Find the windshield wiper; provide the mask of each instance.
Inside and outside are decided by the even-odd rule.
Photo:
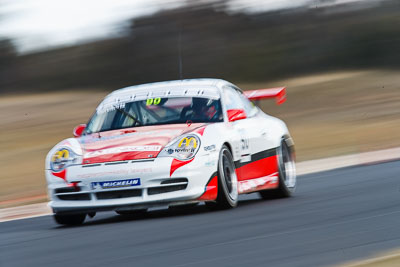
[[[140,125],[142,125],[142,123],[136,118],[131,114],[122,109],[118,108],[114,106],[115,109],[121,113],[134,120],[134,125],[132,126],[135,126],[135,124]]]

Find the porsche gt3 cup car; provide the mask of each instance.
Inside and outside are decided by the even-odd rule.
[[[286,100],[285,88],[262,89],[242,92],[238,87],[224,80],[212,79],[192,79],[139,85],[117,90],[105,97],[87,124],[77,126],[74,130],[74,136],[59,143],[48,153],[45,169],[50,203],[56,222],[63,224],[81,224],[87,215],[93,216],[95,212],[113,210],[120,214],[127,214],[145,210],[155,206],[167,206],[203,202],[210,208],[231,208],[237,205],[239,194],[258,192],[264,198],[291,196],[296,186],[296,178],[293,141],[284,122],[266,114],[251,102],[267,98],[275,98],[279,104]]]

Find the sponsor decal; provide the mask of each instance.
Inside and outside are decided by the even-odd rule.
[[[166,148],[165,150],[168,154],[172,155],[174,153],[194,153],[196,150],[198,145],[197,141],[195,137],[183,137],[178,144],[178,147],[174,148]]]
[[[154,137],[158,136],[173,135],[181,133],[181,130],[164,130],[160,131],[155,131],[141,132],[137,132],[127,133],[123,135],[102,136],[100,138],[96,135],[92,135],[84,136],[82,137],[80,143],[85,144],[94,143],[100,141],[104,141],[116,139],[129,137],[132,136],[150,136]]]
[[[197,142],[195,138],[193,137],[184,137],[184,139],[183,137],[179,143],[178,142],[178,147],[182,147],[183,143],[185,143],[185,146],[188,147],[191,143],[193,140],[193,146],[191,147],[196,148],[197,148]]]
[[[57,172],[61,171],[66,167],[74,163],[76,160],[75,154],[70,149],[66,148],[61,148],[56,151],[52,156],[50,160],[50,167],[52,171]]]
[[[176,148],[174,149],[170,149],[169,148],[167,152],[170,154],[171,154],[174,153],[174,152],[179,153],[186,153],[190,152],[191,153],[195,152],[196,149],[194,148]],[[171,150],[172,150],[172,153],[171,152]]]
[[[140,185],[140,178],[135,178],[133,179],[124,180],[110,181],[96,182],[92,182],[91,185],[92,190],[103,189],[118,188],[127,187],[136,186]]]
[[[147,145],[149,146],[124,146],[112,148],[104,149],[97,150],[95,151],[85,153],[85,158],[89,158],[107,154],[113,154],[127,152],[134,152],[153,151],[160,151],[162,147],[160,146],[153,146]]]
[[[126,104],[127,103],[119,102],[117,103],[116,103],[110,106],[108,106],[98,112],[100,114],[101,114],[113,111],[117,109],[124,109]]]
[[[69,157],[70,151],[68,149],[64,148],[62,149],[61,149],[55,152],[53,156],[52,157],[51,161],[54,162],[63,161],[61,160],[69,159]]]
[[[205,146],[204,145],[204,150],[207,151],[215,151],[216,150],[216,146],[214,143],[213,145]]]
[[[153,172],[152,168],[132,168],[128,169],[118,169],[114,170],[97,172],[93,172],[82,174],[77,174],[77,176],[76,177],[80,179],[89,178],[105,177],[106,176],[110,177],[111,176],[121,175],[138,174],[152,173]]]

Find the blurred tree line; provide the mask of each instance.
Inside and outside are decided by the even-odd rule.
[[[124,35],[113,39],[99,40],[74,46],[43,51],[19,56],[9,40],[0,40],[0,92],[22,92],[61,89],[106,88],[110,90],[129,85],[155,81],[179,79],[179,55],[181,55],[184,78],[213,77],[226,79],[234,82],[263,81],[305,74],[334,70],[369,68],[400,68],[400,0],[386,0],[378,7],[367,9],[358,9],[346,12],[333,12],[328,7],[305,8],[254,14],[230,13],[225,10],[226,1],[222,1],[217,4],[188,5],[179,9],[161,11],[153,15],[132,20]]]

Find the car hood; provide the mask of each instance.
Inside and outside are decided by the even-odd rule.
[[[184,124],[158,125],[156,126],[146,126],[108,131],[83,136],[77,139],[82,147],[83,157],[82,165],[107,162],[130,160],[147,159],[155,158],[160,152],[169,142],[183,134],[194,131],[201,128],[206,124],[203,123],[194,123],[190,125]]]

